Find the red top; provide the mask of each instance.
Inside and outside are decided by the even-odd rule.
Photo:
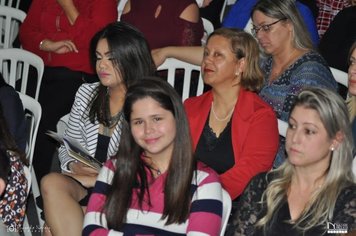
[[[252,178],[259,173],[267,171],[271,169],[279,144],[279,136],[278,132],[277,119],[275,114],[271,107],[264,102],[257,94],[247,91],[241,88],[239,94],[238,101],[235,106],[234,112],[232,118],[231,131],[232,141],[235,163],[233,167],[220,175],[220,179],[224,188],[228,191],[233,200],[242,193],[246,186]],[[194,150],[198,143],[210,111],[213,98],[211,90],[200,96],[187,99],[184,103],[188,118],[194,147]]]
[[[149,44],[151,49],[159,48],[169,46],[200,46],[204,31],[202,22],[200,19],[197,23],[193,23],[180,18],[181,13],[191,4],[197,4],[194,0],[137,0],[131,0],[131,8],[129,12],[121,16],[121,20],[129,23],[133,25],[143,32]],[[159,5],[161,5],[161,11],[157,18],[154,17],[156,11]]]
[[[46,66],[61,67],[66,67],[72,70],[94,74],[94,71],[91,67],[89,57],[89,49],[90,41],[94,34],[108,24],[117,20],[117,5],[116,0],[72,0],[80,13],[74,24],[70,24],[63,10],[56,0],[33,0],[25,20],[20,28],[20,40],[23,48],[32,52],[38,55],[43,59]],[[39,43],[45,39],[49,39],[55,41],[68,39],[72,40],[78,49],[78,53],[72,52],[64,54],[59,54],[46,52],[39,50]]]

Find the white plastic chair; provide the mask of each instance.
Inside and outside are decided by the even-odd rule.
[[[248,33],[252,34],[252,30],[251,32],[253,25],[253,23],[251,18],[250,18],[245,26],[244,31]]]
[[[226,0],[224,0],[224,1],[220,14],[220,22],[221,24],[225,15],[226,7],[228,5],[228,1]]]
[[[333,76],[338,83],[344,85],[346,87],[348,87],[348,74],[345,72],[332,67],[330,67],[330,69],[332,73]]]
[[[26,112],[26,116],[30,118],[29,124],[29,130],[28,132],[29,136],[26,149],[26,156],[28,160],[31,179],[31,183],[33,198],[35,199],[40,196],[40,192],[33,165],[32,166],[35,145],[37,136],[38,129],[42,114],[42,110],[40,105],[38,101],[31,97],[22,93],[18,92],[24,108]],[[36,206],[36,210],[39,223],[41,227],[44,223],[41,218],[40,215],[41,210]],[[31,232],[26,232],[29,233]]]
[[[224,236],[226,229],[227,225],[230,215],[232,207],[232,201],[228,192],[224,189],[222,189],[223,205],[222,223],[221,226],[220,236]]]
[[[18,79],[22,79],[21,84],[20,92],[26,94],[27,85],[30,66],[34,67],[37,71],[37,82],[35,94],[35,99],[38,100],[40,86],[44,70],[44,63],[42,59],[38,56],[28,51],[22,49],[14,48],[7,49],[0,49],[0,70],[6,82],[10,85],[16,88],[16,82]]]
[[[204,29],[204,35],[201,41],[202,45],[205,45],[208,37],[214,30],[214,26],[213,25],[209,20],[202,17],[201,17]]]
[[[4,6],[11,7],[18,9],[19,9],[20,4],[20,0],[0,0],[0,6]]]
[[[183,101],[189,97],[190,88],[191,84],[191,75],[192,71],[196,71],[200,72],[200,66],[195,65],[173,58],[167,58],[163,64],[157,68],[157,71],[167,71],[168,74],[167,79],[168,83],[170,83],[173,87],[175,83],[176,70],[184,70],[184,72],[182,98]],[[203,80],[200,73],[198,81],[198,85],[197,90],[195,95],[197,96],[202,94],[204,89],[204,85]]]
[[[19,25],[19,24],[23,22],[26,16],[26,13],[19,9],[14,8],[0,5],[0,48],[12,48],[12,45],[18,33]]]
[[[31,172],[29,168],[26,166],[24,166],[24,173],[27,180],[28,187],[27,190],[27,197],[28,197],[30,192],[32,180],[31,176]],[[26,214],[24,219],[23,226],[23,234],[26,236],[31,236],[32,234],[30,232],[30,227],[27,214]]]
[[[282,120],[278,119],[278,127],[279,135],[285,137],[286,137],[286,135],[288,127],[288,123]]]

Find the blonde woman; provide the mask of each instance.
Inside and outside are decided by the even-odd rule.
[[[317,88],[310,88],[302,91],[297,97],[289,118],[289,125],[286,137],[286,151],[289,157],[280,167],[268,173],[260,174],[252,180],[241,198],[233,223],[234,230],[227,235],[285,235],[285,231],[290,235],[326,235],[337,227],[351,234],[356,233],[356,185],[351,168],[352,158],[352,140],[347,109],[342,98],[330,90]]]

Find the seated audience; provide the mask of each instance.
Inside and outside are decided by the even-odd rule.
[[[117,20],[116,0],[89,0],[85,1],[71,0],[33,0],[31,6],[23,23],[20,28],[19,36],[23,48],[36,54],[44,60],[45,67],[40,89],[39,99],[42,109],[42,117],[38,133],[33,161],[38,181],[45,175],[50,172],[51,165],[56,144],[45,134],[49,130],[55,130],[58,120],[63,116],[69,113],[74,100],[75,94],[82,83],[97,82],[98,78],[90,64],[89,53],[89,47],[90,41],[94,34],[108,24]],[[35,86],[34,80],[29,79],[29,87]]]
[[[330,90],[317,88],[304,89],[297,97],[294,106],[291,110],[286,139],[286,150],[288,158],[280,167],[268,173],[260,174],[253,179],[242,196],[233,220],[234,229],[226,235],[287,235],[303,235],[307,236],[324,235],[330,235],[329,230],[344,230],[354,236],[356,232],[356,183],[351,168],[352,158],[352,139],[347,109],[342,98]],[[331,227],[332,224],[340,227]]]
[[[25,153],[26,150],[26,145],[27,137],[25,117],[23,106],[18,94],[13,87],[7,84],[4,79],[0,72],[0,104],[3,109],[3,114],[7,124],[10,133],[14,139],[18,148]]]
[[[252,15],[253,26],[252,30],[262,49],[267,56],[261,63],[261,68],[264,73],[264,83],[259,93],[262,99],[272,106],[278,118],[284,121],[288,120],[289,114],[293,99],[303,88],[310,87],[318,87],[327,88],[337,92],[337,84],[325,60],[314,50],[310,39],[299,15],[293,0],[259,0],[254,7]],[[174,57],[196,64],[201,62],[203,55],[203,47],[167,47],[161,49],[153,50],[152,54],[154,58],[156,65],[163,62],[166,57]],[[273,166],[277,167],[285,160],[284,138],[281,136],[279,150]]]
[[[356,1],[353,2],[351,7],[345,8],[338,13],[335,17],[326,31],[323,37],[320,42],[319,46],[319,50],[322,56],[323,56],[330,66],[346,72],[347,72],[348,68],[348,51],[354,41],[356,41]]]
[[[224,19],[222,23],[223,27],[230,27],[242,29],[246,29],[245,28],[251,16],[251,13],[258,0],[237,0]],[[314,46],[317,46],[319,42],[319,37],[317,29],[316,24],[315,18],[311,10],[306,4],[305,1],[295,1],[299,13],[303,20],[303,22],[307,28],[311,38]]]
[[[125,6],[121,20],[129,23],[137,27],[145,36],[151,49],[159,48],[169,46],[188,46],[201,45],[201,40],[203,36],[203,26],[200,18],[198,6],[194,0],[179,0],[161,1],[163,0],[151,1],[128,0]]]
[[[354,143],[354,147],[356,148],[356,41],[355,41],[350,49],[349,54],[349,62],[348,77],[349,81],[348,85],[349,97],[347,101],[350,115],[350,118],[352,126],[352,131]]]
[[[251,178],[257,174],[271,169],[278,147],[278,136],[277,119],[271,107],[263,101],[257,94],[263,83],[263,76],[259,66],[259,56],[258,45],[252,36],[245,32],[232,29],[221,28],[213,32],[209,37],[205,47],[203,61],[201,67],[205,84],[209,85],[212,89],[200,96],[190,98],[185,101],[185,107],[189,121],[195,151],[195,155],[198,159],[212,168],[219,174],[223,186],[229,193],[232,199],[236,199],[241,194]]]
[[[0,191],[0,235],[17,235],[21,232],[26,210],[27,195],[28,183],[24,171],[24,165],[28,163],[25,158],[25,154],[19,149],[13,138],[7,125],[2,106],[0,104]]]
[[[188,122],[180,97],[168,83],[158,78],[145,78],[128,89],[123,109],[124,116],[122,137],[116,157],[106,163],[99,175],[89,202],[84,222],[83,235],[109,235],[114,234],[123,235],[219,235],[221,226],[222,206],[222,191],[217,174],[207,166],[195,160],[193,153]]]
[[[260,97],[273,107],[276,113],[278,118],[284,121],[288,120],[292,102],[296,95],[305,87],[318,87],[327,88],[336,91],[337,87],[337,83],[333,77],[327,64],[323,58],[313,49],[310,38],[299,15],[295,4],[293,0],[259,0],[252,10],[253,32],[267,57],[261,67],[265,74],[265,80],[264,85],[260,92]],[[280,139],[280,148],[273,167],[277,167],[285,160],[284,145],[284,138]]]
[[[116,154],[120,140],[123,118],[122,108],[127,88],[135,81],[145,76],[154,74],[155,69],[146,40],[142,34],[135,28],[123,22],[115,22],[107,26],[96,34],[91,43],[91,57],[92,63],[100,79],[100,83],[83,84],[78,91],[70,114],[68,126],[64,135],[77,140],[91,155],[101,162],[105,162],[107,158]],[[80,235],[82,227],[84,214],[82,208],[86,206],[97,176],[97,171],[78,162],[69,156],[63,144],[59,150],[59,157],[64,174],[52,173],[44,177],[41,183],[41,188],[44,204],[45,219],[53,235]]]

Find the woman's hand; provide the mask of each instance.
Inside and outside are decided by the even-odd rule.
[[[71,52],[78,52],[78,50],[75,44],[70,40],[53,41],[46,39],[42,41],[40,45],[40,49],[44,51],[53,52],[59,54],[63,54]]]

